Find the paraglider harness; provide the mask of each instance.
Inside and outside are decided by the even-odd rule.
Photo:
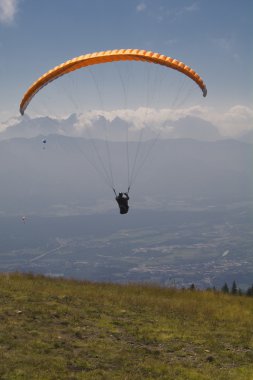
[[[130,188],[127,189],[129,190],[125,193],[120,192],[117,196],[117,194],[114,188],[113,190],[115,194],[116,198],[115,198],[119,206],[120,212],[120,214],[127,214],[129,209],[128,201],[129,199],[129,192]]]

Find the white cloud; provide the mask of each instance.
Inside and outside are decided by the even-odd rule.
[[[160,22],[166,19],[174,20],[174,22],[177,18],[182,16],[186,14],[193,13],[199,11],[199,5],[195,2],[193,2],[193,3],[183,7],[175,7],[167,6],[167,5],[159,7],[153,8],[152,13],[153,17],[155,17],[158,22]]]
[[[156,20],[157,22],[161,22],[166,19],[174,19],[179,16],[183,14],[193,12],[198,10],[198,7],[196,3],[194,3],[191,5],[184,7],[178,7],[174,8],[170,6],[167,5],[157,6],[156,2],[150,3],[148,8],[147,5],[144,1],[139,3],[136,7],[136,11],[139,13],[148,11],[148,15]]]
[[[18,4],[18,0],[0,0],[0,22],[4,24],[11,24],[14,20],[15,16],[17,12]]]
[[[238,136],[242,133],[253,129],[253,109],[243,105],[235,105],[224,111],[218,111],[214,108],[202,107],[199,106],[189,109],[188,112],[190,111],[191,115],[198,117],[210,122],[217,127],[221,135],[228,137],[233,137]]]
[[[102,116],[111,123],[117,117],[131,125],[130,132],[137,132],[144,128],[148,128],[150,132],[155,130],[155,134],[159,130],[170,134],[170,122],[172,126],[174,122],[180,119],[188,117],[195,117],[210,122],[217,128],[221,135],[227,137],[231,137],[239,135],[244,132],[253,129],[253,109],[242,105],[236,105],[222,113],[213,108],[200,106],[194,106],[186,108],[169,109],[171,108],[158,109],[141,107],[134,110],[132,109],[121,109],[110,111],[106,111],[96,110],[84,113],[80,116],[78,121],[75,126],[77,134],[81,134],[87,128],[92,126],[94,121],[95,120]]]
[[[195,118],[209,122],[219,131],[220,135],[227,137],[234,137],[239,136],[243,133],[253,129],[253,109],[242,105],[235,105],[226,110],[218,111],[214,108],[197,105],[197,106],[173,109],[171,108],[164,108],[160,109],[140,107],[136,109],[117,109],[109,111],[99,110],[88,111],[78,115],[70,121],[74,128],[59,129],[59,134],[65,134],[68,130],[71,135],[80,136],[88,136],[94,132],[100,133],[104,127],[104,123],[111,127],[111,132],[117,139],[124,135],[128,129],[129,139],[136,139],[139,135],[139,131],[145,131],[145,138],[154,138],[158,133],[160,137],[173,137],[173,131],[175,126],[175,122],[188,117]],[[0,133],[15,125],[20,122],[20,116],[9,119],[5,122],[0,123]],[[64,123],[64,120],[59,121]]]
[[[146,10],[146,5],[143,1],[142,3],[138,4],[136,8],[137,13],[138,12],[142,12]]]
[[[222,129],[223,129],[224,134],[233,135],[239,135],[240,133],[244,131],[248,131],[253,129],[253,109],[242,105],[235,105],[223,114],[220,120],[220,124]]]
[[[193,3],[192,4],[185,7],[182,9],[186,12],[195,12],[199,10],[199,5],[195,2]]]
[[[7,118],[5,114],[5,121],[1,121],[0,119],[0,133],[7,129],[7,128],[12,126],[16,124],[20,121],[20,116],[18,116],[10,117],[9,114]],[[1,117],[1,113],[0,115]]]

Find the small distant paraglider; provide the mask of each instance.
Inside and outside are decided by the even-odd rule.
[[[24,225],[26,222],[26,216],[22,216],[22,218],[21,218]]]
[[[43,151],[45,149],[47,141],[46,139],[43,139],[42,144],[43,142]]]

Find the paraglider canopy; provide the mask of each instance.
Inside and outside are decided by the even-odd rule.
[[[116,61],[144,61],[161,65],[178,71],[192,79],[201,89],[204,97],[207,95],[207,91],[206,86],[201,77],[191,68],[180,61],[164,55],[150,51],[135,49],[122,49],[118,50],[112,50],[97,52],[76,57],[50,70],[33,83],[24,95],[20,105],[20,113],[23,115],[28,105],[33,97],[38,91],[51,82],[60,77],[71,72],[81,68],[93,65]]]

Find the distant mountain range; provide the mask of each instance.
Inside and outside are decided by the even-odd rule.
[[[0,140],[9,139],[15,137],[31,138],[41,135],[48,136],[46,135],[57,134],[68,136],[90,137],[94,138],[105,139],[105,132],[110,141],[125,141],[127,133],[129,140],[139,140],[140,136],[140,129],[135,126],[131,123],[117,116],[110,120],[106,119],[103,115],[97,115],[88,121],[80,115],[73,114],[65,119],[55,119],[48,117],[39,117],[31,119],[27,115],[14,119],[9,127],[4,129],[0,134]],[[165,121],[156,128],[153,125],[147,124],[142,132],[142,139],[149,139],[156,138],[158,133],[160,138],[189,138],[204,141],[214,141],[224,139],[219,133],[217,128],[211,123],[199,118],[191,116],[189,116],[173,121]]]
[[[174,123],[173,138],[163,139],[155,138],[145,141],[106,141],[95,138],[72,137],[67,135],[77,120],[76,114],[62,121],[45,118],[30,119],[26,117],[19,120],[0,134],[0,174],[1,178],[0,199],[0,214],[26,214],[33,213],[58,215],[81,214],[107,211],[115,208],[114,195],[107,182],[115,185],[117,191],[127,190],[127,176],[133,183],[131,194],[131,207],[154,209],[160,210],[201,201],[204,206],[230,200],[242,201],[252,197],[252,145],[243,141],[223,140],[214,126],[192,118],[183,119]],[[131,127],[123,120],[115,120],[110,125],[115,129],[124,130]],[[94,130],[100,131],[102,120],[98,117]],[[120,133],[114,138],[114,140],[120,140]],[[46,136],[47,144],[41,143]]]
[[[54,118],[47,116],[36,117],[32,118],[27,115],[14,117],[4,122],[0,123],[0,140],[2,140],[18,137],[29,138],[44,135],[58,134],[66,136],[104,139],[107,138],[112,141],[125,141],[126,137],[132,141],[138,141],[141,133],[143,140],[155,138],[159,135],[159,139],[178,138],[188,138],[200,141],[215,141],[230,138],[220,134],[220,127],[200,117],[187,115],[172,119],[170,113],[164,113],[160,109],[160,113],[153,109],[139,109],[135,110],[97,111],[89,111],[78,114],[74,113],[65,118]],[[253,131],[242,129],[240,133],[231,137],[239,141],[253,142]]]

